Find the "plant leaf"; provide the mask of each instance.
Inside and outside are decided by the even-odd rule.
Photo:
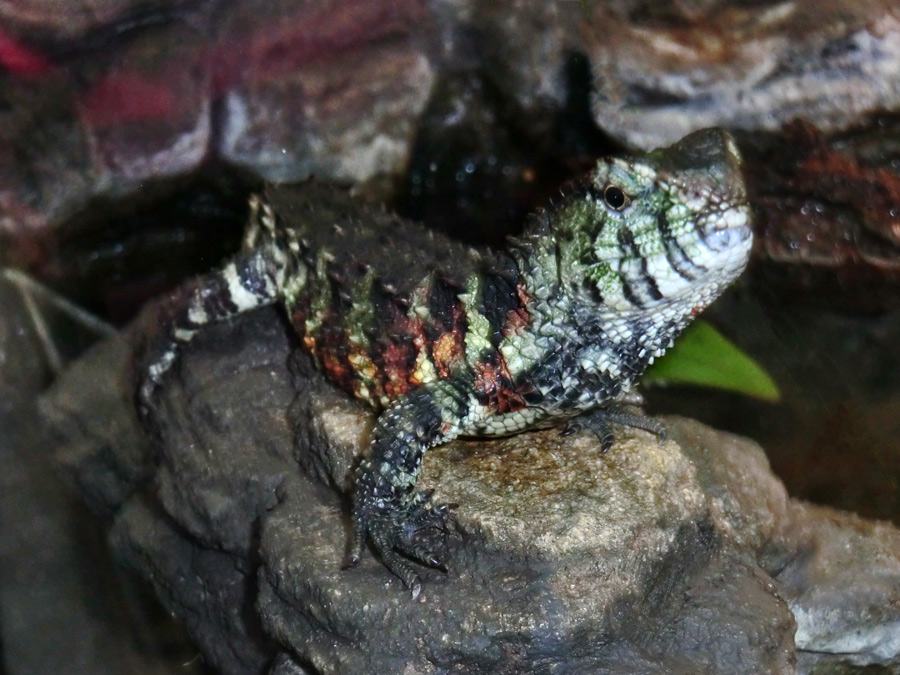
[[[766,401],[773,402],[780,400],[780,392],[772,377],[759,365],[707,322],[700,320],[688,327],[665,356],[655,363],[646,372],[642,382],[647,385],[690,384],[731,391]]]

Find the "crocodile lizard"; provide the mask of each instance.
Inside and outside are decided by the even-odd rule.
[[[671,146],[642,155],[600,159],[591,172],[562,189],[560,198],[532,216],[523,234],[500,252],[470,247],[382,211],[370,210],[339,192],[316,184],[273,188],[251,198],[251,214],[241,253],[205,279],[182,303],[149,359],[137,391],[139,408],[145,413],[181,349],[206,325],[273,303],[282,303],[305,349],[332,382],[378,411],[370,451],[356,470],[352,512],[353,536],[348,563],[357,563],[367,542],[416,597],[422,586],[413,561],[443,569],[440,559],[421,542],[417,532],[446,522],[447,506],[433,504],[429,492],[416,490],[424,451],[460,436],[494,436],[565,423],[567,432],[584,430],[598,435],[605,451],[613,442],[610,422],[663,432],[654,419],[626,413],[620,406],[645,368],[663,353],[685,326],[735,279],[747,264],[752,240],[747,199],[735,142],[724,130],[710,129],[693,133]]]

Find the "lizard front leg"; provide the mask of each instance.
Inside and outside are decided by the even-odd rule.
[[[386,566],[404,582],[416,598],[421,590],[420,578],[406,559],[412,559],[437,568],[443,567],[439,558],[416,540],[416,534],[426,528],[444,524],[448,509],[447,505],[435,506],[430,503],[430,492],[416,492],[416,485],[424,453],[427,449],[451,440],[460,434],[460,422],[465,416],[467,404],[464,388],[448,380],[442,380],[414,390],[396,401],[379,416],[374,430],[370,456],[362,461],[357,471],[353,513],[353,541],[348,562],[351,566],[358,563],[366,540],[370,541]]]
[[[602,453],[607,453],[614,443],[614,435],[611,425],[613,423],[641,429],[655,434],[661,443],[666,439],[666,430],[662,423],[654,418],[638,415],[624,411],[615,402],[585,412],[568,420],[562,431],[562,435],[569,435],[583,431],[587,431],[593,435],[600,441]]]

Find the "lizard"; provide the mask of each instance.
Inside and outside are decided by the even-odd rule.
[[[750,213],[738,149],[726,130],[708,129],[694,132],[673,145],[647,153],[599,159],[591,171],[562,188],[559,197],[532,215],[524,230],[502,250],[472,247],[391,214],[366,207],[340,192],[316,183],[271,188],[251,197],[250,217],[240,254],[207,276],[176,308],[137,385],[138,410],[145,414],[180,352],[204,326],[269,304],[282,304],[301,344],[328,379],[378,412],[369,452],[358,465],[352,490],[352,535],[347,566],[357,565],[367,543],[417,597],[422,586],[415,562],[445,570],[442,560],[416,537],[423,528],[445,526],[449,506],[433,504],[430,491],[416,490],[425,451],[460,436],[499,436],[564,424],[564,433],[584,431],[597,435],[605,453],[615,441],[610,424],[634,426],[662,435],[665,429],[655,419],[626,412],[621,403],[634,400],[634,386],[647,366],[664,353],[689,322],[738,277],[748,262],[752,241]]]

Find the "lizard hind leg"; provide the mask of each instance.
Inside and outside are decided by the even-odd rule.
[[[271,249],[260,249],[247,252],[204,277],[192,292],[179,302],[161,330],[160,337],[152,341],[144,357],[145,367],[140,371],[136,394],[139,414],[144,418],[152,406],[154,395],[175,363],[181,350],[192,341],[198,332],[205,326],[229,319],[239,314],[274,303],[280,299],[285,272],[285,258]]]

